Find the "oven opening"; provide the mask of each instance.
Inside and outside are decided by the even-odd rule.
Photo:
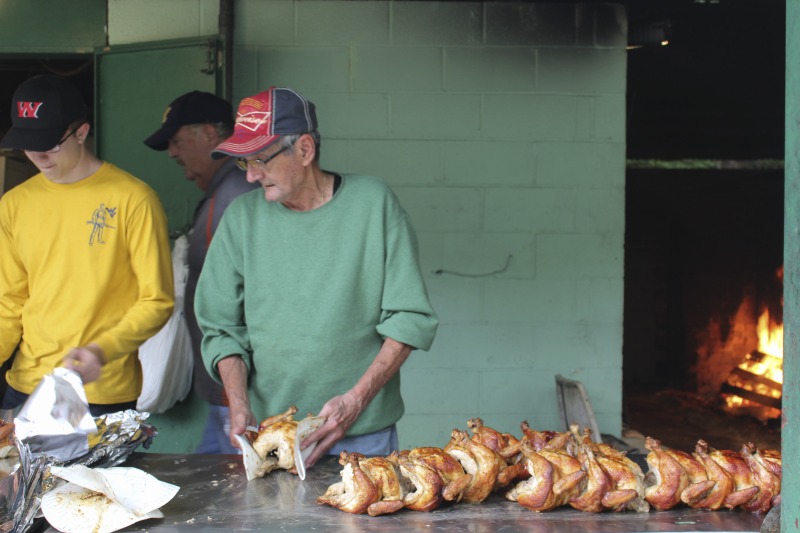
[[[629,168],[627,175],[625,269],[625,303],[623,345],[623,418],[627,427],[661,439],[665,445],[691,452],[700,437],[716,448],[737,450],[748,441],[762,447],[780,449],[782,351],[783,169],[779,164],[759,166],[751,163],[747,168],[684,169]]]

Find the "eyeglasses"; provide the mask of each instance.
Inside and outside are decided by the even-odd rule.
[[[268,163],[282,153],[293,146],[285,146],[266,158],[260,159],[253,159],[237,158],[236,163],[237,167],[243,171],[247,171],[249,165],[258,170],[265,170]]]
[[[77,132],[77,131],[82,126],[78,126],[72,130],[55,145],[52,149],[44,151],[46,152],[44,153],[55,153],[59,151],[61,147],[62,144],[70,137]]]

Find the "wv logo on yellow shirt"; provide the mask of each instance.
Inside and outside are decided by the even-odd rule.
[[[105,229],[116,229],[115,227],[110,225],[108,222],[115,217],[118,208],[111,208],[105,207],[105,203],[101,203],[99,207],[95,209],[90,220],[86,221],[87,224],[91,224],[92,228],[88,244],[93,245],[95,241],[99,244],[105,244],[103,237]]]

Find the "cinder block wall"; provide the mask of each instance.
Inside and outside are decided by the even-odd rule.
[[[425,2],[310,0],[238,0],[236,12],[234,100],[275,85],[295,86],[318,104],[323,142],[323,165],[331,170],[377,174],[392,185],[408,210],[419,233],[422,259],[430,293],[442,323],[432,351],[415,353],[402,369],[407,411],[400,425],[402,447],[445,444],[453,427],[465,428],[467,419],[478,415],[494,428],[518,434],[522,419],[543,430],[560,428],[553,376],[558,373],[583,381],[589,392],[602,432],[619,434],[621,423],[625,128],[626,16],[622,7],[612,4],[485,2]],[[210,0],[108,0],[108,38],[110,45],[214,34],[218,3]],[[192,400],[155,419],[161,433],[154,451],[188,451],[193,448],[205,409]],[[0,37],[0,50],[20,47]]]
[[[602,431],[619,435],[621,422],[621,358],[623,279],[626,35],[624,10],[612,4],[544,4],[500,2],[243,1],[237,4],[235,100],[273,85],[295,86],[317,103],[323,142],[322,157],[325,168],[373,174],[385,178],[399,195],[419,231],[423,269],[442,325],[431,353],[416,352],[404,366],[402,377],[407,412],[400,424],[401,446],[444,445],[453,427],[465,427],[468,417],[481,416],[487,424],[517,434],[522,419],[539,428],[560,428],[553,375],[560,373],[585,382]]]

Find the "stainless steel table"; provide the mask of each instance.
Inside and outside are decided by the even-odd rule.
[[[161,480],[181,486],[174,499],[162,508],[165,518],[140,522],[124,531],[144,531],[155,533],[190,531],[336,532],[355,533],[379,531],[383,533],[412,531],[490,533],[502,532],[565,533],[708,532],[759,532],[764,516],[738,511],[700,512],[685,507],[667,512],[592,514],[565,508],[543,513],[535,513],[496,494],[481,504],[447,504],[428,514],[406,510],[385,516],[351,515],[330,507],[317,505],[316,500],[331,484],[340,481],[340,465],[333,457],[318,464],[310,470],[305,481],[285,471],[273,472],[266,477],[247,482],[240,457],[232,455],[181,455],[134,453],[123,466],[140,468]]]

